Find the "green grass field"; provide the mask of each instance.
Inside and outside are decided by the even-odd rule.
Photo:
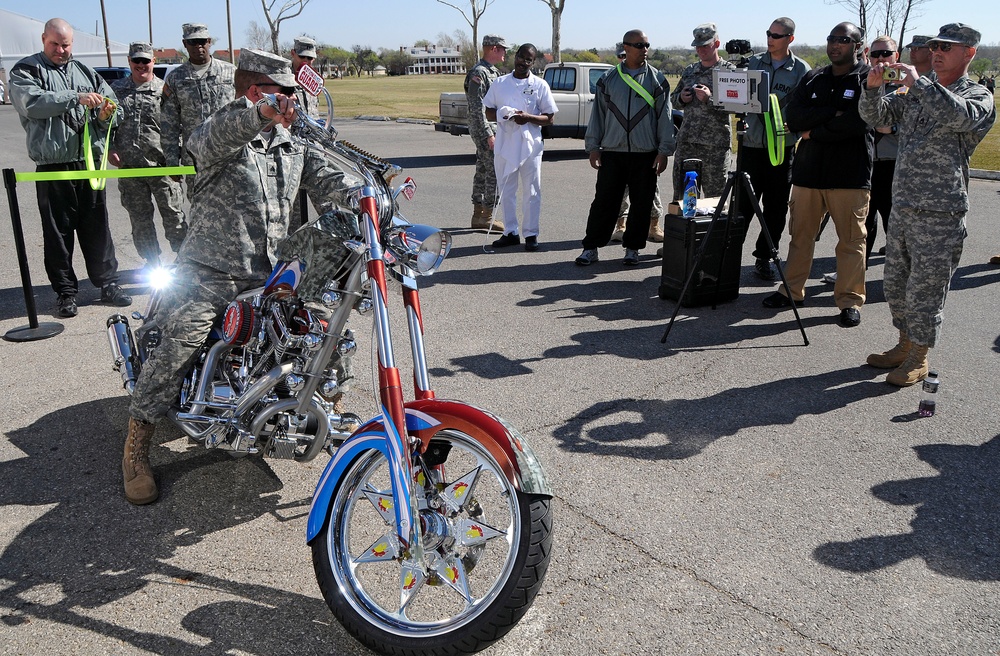
[[[438,119],[438,99],[442,92],[457,92],[462,90],[464,77],[460,75],[413,75],[415,76],[345,78],[327,81],[326,85],[334,101],[335,112],[338,117],[351,117],[359,115],[383,115],[396,118]],[[972,168],[992,170],[1000,170],[1000,123],[998,123],[979,146],[972,159]],[[676,83],[676,79],[669,79],[672,85]]]

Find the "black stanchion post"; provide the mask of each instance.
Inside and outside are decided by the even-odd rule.
[[[45,339],[60,334],[64,328],[62,324],[55,322],[48,322],[40,324],[38,320],[33,289],[31,282],[16,192],[16,179],[14,169],[3,169],[3,177],[8,199],[11,217],[12,228],[20,271],[26,308],[30,325],[10,329],[4,336],[5,340],[16,342]]]

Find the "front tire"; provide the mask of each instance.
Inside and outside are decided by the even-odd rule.
[[[314,567],[323,595],[337,619],[358,641],[382,653],[403,656],[467,654],[483,649],[505,635],[529,609],[544,579],[552,547],[550,498],[520,493],[504,475],[501,467],[482,443],[459,431],[445,430],[435,435],[417,468],[417,492],[422,521],[427,575],[414,586],[407,552],[399,553],[394,519],[383,503],[392,499],[387,460],[379,451],[363,452],[349,467],[334,492],[325,526],[312,544]],[[467,490],[459,500],[457,490]]]

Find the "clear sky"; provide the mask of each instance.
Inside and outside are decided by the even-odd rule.
[[[783,1],[773,0],[715,0],[702,9],[700,3],[663,0],[628,0],[627,4],[608,0],[567,0],[562,20],[562,48],[612,48],[626,30],[637,27],[645,31],[655,47],[690,46],[692,29],[702,22],[716,22],[723,42],[732,38],[747,38],[755,44],[764,43],[764,33],[773,18],[787,15],[797,22],[797,42],[818,46],[837,22],[856,19],[850,11],[828,0]],[[354,44],[395,49],[421,39],[435,41],[438,34],[462,29],[471,37],[471,29],[458,11],[434,0],[312,0],[301,16],[282,23],[281,40],[285,42],[304,32],[325,43],[349,49]],[[152,6],[154,46],[181,48],[181,23],[206,22],[219,48],[227,47],[226,0],[104,0],[111,39],[125,43],[150,37],[147,7]],[[494,0],[480,20],[480,34],[497,33],[517,43],[532,42],[547,51],[551,44],[551,11],[543,0]],[[937,34],[937,28],[948,22],[965,22],[982,31],[984,44],[1000,43],[1000,3],[993,0],[926,0],[906,33]],[[0,8],[42,20],[58,16],[68,20],[78,31],[101,32],[101,0],[0,0]],[[233,42],[237,48],[244,46],[246,28],[252,20],[264,25],[260,0],[231,0]],[[453,4],[464,6],[469,0],[453,0]]]

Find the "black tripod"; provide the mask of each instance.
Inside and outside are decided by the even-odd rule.
[[[727,255],[731,227],[734,220],[740,216],[739,205],[742,191],[749,200],[754,214],[757,219],[768,244],[770,256],[769,260],[775,263],[783,286],[788,292],[788,287],[778,255],[778,251],[765,224],[759,202],[754,193],[749,176],[743,169],[743,139],[747,128],[743,115],[737,117],[737,161],[736,170],[728,174],[727,181],[710,223],[699,245],[692,264],[678,298],[677,303],[660,342],[665,343],[674,323],[682,302],[704,256],[717,221],[721,215],[727,199],[730,199],[730,218],[726,222],[721,255],[714,290],[712,294],[712,308],[716,309],[716,301]],[[796,305],[792,300],[791,306],[805,345],[810,345]]]

